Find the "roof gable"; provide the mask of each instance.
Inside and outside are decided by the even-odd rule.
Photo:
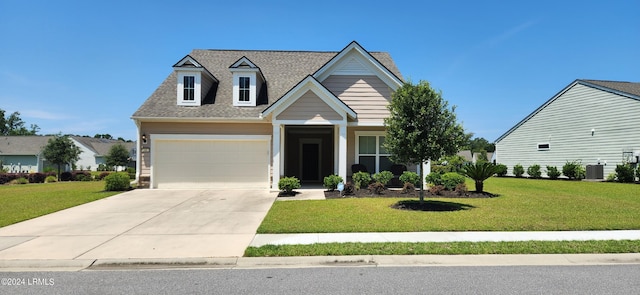
[[[319,98],[338,114],[344,114],[352,118],[356,118],[356,113],[348,106],[333,94],[317,80],[313,76],[309,75],[283,96],[277,101],[265,109],[261,114],[262,118],[271,115],[275,118],[293,104],[305,94],[309,91],[313,92]],[[348,118],[345,117],[342,119],[346,120]]]
[[[376,75],[390,87],[395,90],[402,85],[402,80],[388,69],[367,51],[355,41],[353,41],[312,75],[320,81],[323,81],[331,75]]]
[[[497,143],[506,137],[519,127],[536,115],[576,85],[580,84],[589,87],[603,91],[638,100],[640,100],[640,83],[611,81],[589,80],[583,80],[577,79],[552,97],[506,132],[495,140],[495,143]],[[637,91],[637,95],[633,93]]]

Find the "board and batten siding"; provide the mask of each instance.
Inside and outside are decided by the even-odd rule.
[[[358,121],[381,121],[390,115],[386,105],[390,104],[392,89],[376,76],[331,75],[321,82],[324,86],[357,113]]]
[[[280,113],[277,117],[278,120],[304,120],[308,121],[327,120],[343,120],[342,116],[336,112],[312,91],[307,91],[284,111]]]
[[[544,177],[547,165],[555,166],[561,171],[563,165],[568,161],[580,160],[584,166],[600,163],[604,165],[604,177],[615,172],[616,165],[623,163],[623,150],[640,148],[640,101],[635,99],[579,84],[575,84],[514,130],[496,143],[496,162],[507,165],[510,176],[514,165],[521,164],[525,169],[534,164],[540,165]],[[549,150],[538,150],[539,143],[549,143]]]

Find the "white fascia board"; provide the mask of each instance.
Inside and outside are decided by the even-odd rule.
[[[354,122],[350,122],[349,121],[348,126],[353,127],[384,127],[384,121],[380,120],[382,121],[366,121],[362,122],[358,121]]]
[[[271,135],[221,135],[199,134],[150,134],[150,139],[153,143],[153,141],[161,140],[204,140],[202,141],[211,140],[217,140],[240,141],[271,141]]]
[[[263,118],[256,117],[254,118],[233,118],[217,117],[195,118],[168,117],[131,117],[132,119],[137,121],[141,123],[148,122],[176,122],[187,123],[191,122],[200,123],[261,123],[259,122],[270,123]]]

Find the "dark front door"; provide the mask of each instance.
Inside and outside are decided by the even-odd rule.
[[[302,173],[301,180],[304,181],[320,181],[320,145],[317,143],[302,143],[301,148],[301,157],[302,155],[301,168]]]

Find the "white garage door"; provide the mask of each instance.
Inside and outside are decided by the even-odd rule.
[[[262,139],[231,140],[217,139],[160,139],[154,141],[152,155],[154,159],[152,183],[157,188],[220,188],[243,189],[269,189],[269,141]]]

